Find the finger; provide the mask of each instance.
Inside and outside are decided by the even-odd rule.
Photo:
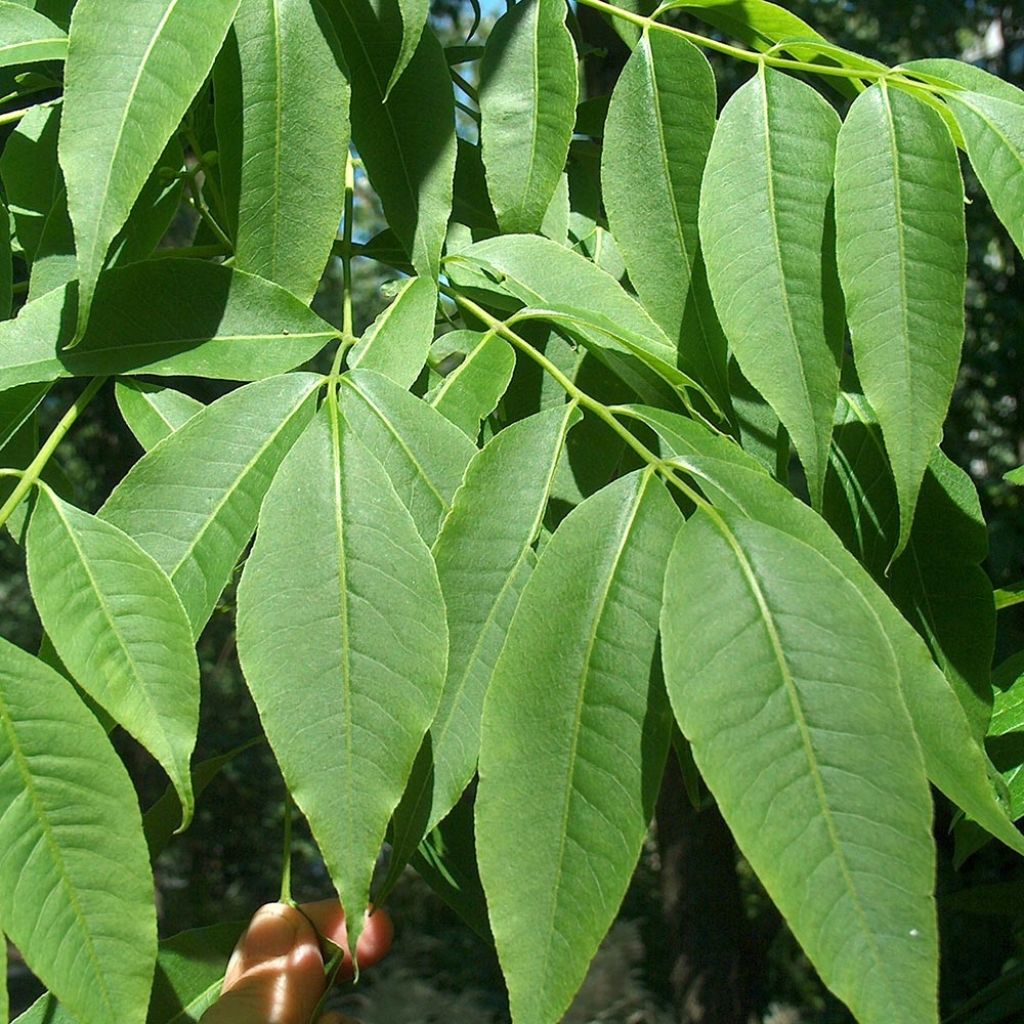
[[[317,1024],[361,1024],[356,1019],[348,1016],[338,1011],[332,1011],[322,1016]]]
[[[352,978],[352,964],[348,949],[347,931],[344,912],[336,898],[301,905],[302,910],[322,934],[346,951],[338,977],[343,979]],[[383,910],[377,910],[367,914],[364,920],[364,928],[356,945],[360,969],[380,962],[390,949],[393,937],[393,926],[389,915]]]
[[[202,1019],[202,1024],[249,1024],[253,1021],[269,1024],[306,1024],[324,989],[323,966],[315,933],[307,921],[294,909],[282,904],[269,904],[256,914],[231,959],[220,999]]]

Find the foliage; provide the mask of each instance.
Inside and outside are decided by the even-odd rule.
[[[1012,244],[1024,241],[1024,92],[970,65],[932,59],[891,67],[830,42],[796,15],[761,0],[668,2],[655,15],[585,0],[633,49],[609,95],[580,93],[587,52],[576,15],[559,0],[520,0],[499,17],[484,46],[445,46],[417,0],[129,0],[114,12],[99,0],[0,0],[4,78],[0,256],[0,521],[24,550],[28,585],[46,637],[37,654],[0,640],[0,926],[51,992],[21,1019],[134,1022],[196,1019],[215,992],[231,927],[158,941],[150,858],[188,826],[206,785],[234,754],[194,764],[202,688],[217,685],[194,651],[207,629],[237,623],[238,658],[284,781],[358,930],[358,908],[384,901],[410,861],[498,951],[516,1023],[563,1017],[629,887],[670,755],[695,766],[750,865],[825,983],[863,1024],[935,1024],[939,957],[931,784],[964,815],[957,839],[962,857],[991,835],[1023,854],[1020,744],[1023,680],[1016,660],[992,674],[996,608],[1017,600],[984,577],[985,526],[973,484],[938,448],[961,361],[967,282],[963,168],[971,167]],[[54,456],[89,404],[110,394],[145,453],[90,501],[77,501]],[[173,788],[143,815],[113,743],[120,726],[164,768]],[[355,261],[373,260],[399,279],[390,306],[356,332]],[[722,106],[706,51],[753,72]],[[81,388],[44,440],[40,409],[66,377]],[[342,276],[341,315],[324,320],[315,292],[323,274]],[[380,205],[379,231],[359,236],[355,196],[371,188]],[[374,883],[374,862],[387,838],[392,869]]]

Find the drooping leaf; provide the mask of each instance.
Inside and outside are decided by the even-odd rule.
[[[29,523],[26,543],[29,583],[42,623],[61,661],[84,690],[157,759],[178,791],[184,826],[191,820],[194,805],[190,763],[199,723],[199,668],[186,612],[167,575],[133,539],[115,526],[63,502],[48,487],[42,487]]]
[[[409,388],[416,380],[425,364],[432,340],[437,302],[437,287],[433,280],[422,276],[406,281],[391,304],[379,315],[349,356],[349,365],[375,371],[393,380],[403,389]]]
[[[172,433],[205,408],[204,404],[184,393],[171,388],[129,378],[116,381],[115,388],[116,401],[127,425],[144,450],[148,451],[164,438]]]
[[[966,144],[971,163],[996,213],[1020,251],[1024,252],[1024,203],[1020,182],[1024,169],[1024,100],[1011,100],[970,92],[957,92],[947,97]]]
[[[335,0],[328,9],[337,29],[352,82],[351,119],[354,145],[363,160],[371,183],[380,197],[389,226],[401,242],[418,273],[436,280],[446,228],[452,205],[452,185],[456,155],[453,90],[442,48],[429,26],[424,32],[410,61],[384,101],[388,81],[397,60],[396,40],[402,38],[397,0],[384,0],[376,9],[370,0]]]
[[[2,831],[5,855],[0,861],[0,920],[32,971],[68,1006],[82,1024],[108,1024],[113,1020],[143,1024],[156,952],[156,929],[152,882],[133,785],[98,723],[63,677],[5,640],[0,640],[0,803],[5,809]]]
[[[0,390],[27,383],[52,381],[62,377],[141,373],[163,376],[190,375],[233,380],[255,380],[281,373],[309,360],[338,332],[279,286],[242,272],[198,260],[164,259],[133,264],[105,274],[97,292],[89,327],[79,345],[67,352],[65,345],[74,336],[77,284],[56,290],[25,306],[14,320],[0,324]]]
[[[832,464],[822,512],[846,545],[869,570],[924,639],[958,695],[979,741],[985,736],[992,705],[990,674],[995,638],[995,609],[992,586],[981,565],[988,553],[987,532],[974,485],[939,449],[934,453],[922,486],[922,499],[905,552],[887,569],[899,528],[898,503],[876,419],[860,394],[844,394],[839,403]]]
[[[288,787],[308,821],[350,921],[349,940],[354,949],[368,897],[371,874],[388,823],[439,699],[445,672],[447,641],[443,601],[430,553],[380,465],[358,439],[330,398],[282,463],[261,510],[258,533],[238,590],[238,648],[243,670]]]
[[[878,418],[895,479],[900,508],[900,530],[894,556],[907,544],[923,475],[939,440],[957,373],[964,330],[966,248],[962,182],[955,146],[939,115],[904,92],[876,84],[854,102],[839,135],[836,172],[836,211],[838,260],[858,373],[865,395]]]
[[[397,0],[402,22],[401,46],[393,69],[390,74],[385,94],[386,99],[410,62],[416,50],[427,22],[430,7],[429,0]]]
[[[566,518],[544,548],[522,596],[484,704],[476,814],[478,860],[497,949],[509,990],[513,1017],[523,1024],[536,1024],[561,1018],[619,907],[638,858],[667,753],[671,729],[662,691],[650,681],[665,562],[682,518],[660,482],[647,471],[621,478],[582,504]]]
[[[933,889],[935,866],[930,795],[919,748],[906,740],[912,728],[898,690],[890,684],[899,672],[893,651],[871,607],[852,583],[812,546],[772,527],[743,517],[698,512],[680,533],[668,565],[661,628],[666,684],[675,714],[700,770],[741,849],[828,986],[849,1006],[861,1024],[936,1024],[938,944]]]
[[[408,393],[389,379],[369,370],[357,369],[342,377],[340,400],[345,418],[352,430],[380,463],[401,500],[410,513],[420,535],[426,544],[432,544],[468,464],[477,451],[476,446],[453,424],[424,401]]]
[[[463,430],[470,438],[475,439],[479,433],[481,420],[493,412],[510,383],[516,362],[514,351],[506,341],[494,334],[457,331],[444,335],[442,339],[448,345],[463,344],[465,349],[461,360],[426,397],[430,404]]]
[[[41,13],[16,3],[0,0],[0,21],[3,25],[4,34],[0,44],[0,67],[52,60],[63,60],[67,52],[67,34]]]
[[[28,111],[11,132],[0,155],[0,173],[13,221],[15,242],[29,262],[33,261],[45,219],[62,185],[62,181],[56,159],[60,112],[60,107],[40,105]]]
[[[616,83],[605,126],[601,176],[609,224],[621,251],[632,282],[649,314],[679,346],[679,366],[698,379],[721,406],[727,401],[726,343],[704,281],[692,281],[704,274],[699,255],[698,199],[702,177],[715,126],[716,94],[713,72],[704,56],[687,41],[656,32],[643,34]]]
[[[128,472],[101,509],[98,515],[131,536],[161,567],[179,592],[196,638],[206,624],[255,528],[260,505],[282,460],[313,415],[320,378],[311,374],[286,374],[243,387],[212,403],[159,443]]]
[[[812,502],[821,504],[838,383],[843,323],[826,311],[824,248],[830,241],[828,223],[839,118],[815,90],[786,75],[762,66],[755,77],[735,94],[724,109],[711,148],[700,196],[700,230],[710,287],[721,323],[741,371],[773,408],[791,436],[805,470]]]
[[[103,0],[81,0],[75,5],[70,31],[59,147],[59,156],[67,188],[68,207],[75,230],[80,286],[76,338],[80,338],[88,320],[97,282],[109,246],[126,219],[142,187],[210,69],[239,6],[239,0],[123,0],[118,9],[118,32],[111,32],[109,5]]]
[[[992,767],[972,732],[963,708],[946,679],[931,658],[924,643],[821,517],[770,477],[759,464],[730,441],[712,435],[700,425],[661,410],[635,409],[633,413],[655,430],[667,447],[667,451],[697,482],[718,508],[751,518],[808,545],[825,558],[843,578],[852,583],[871,608],[892,647],[898,670],[896,678],[924,756],[928,777],[947,796],[1012,849],[1024,853],[1024,841],[1011,824],[990,780]]]
[[[491,29],[481,67],[480,98],[482,156],[487,174],[487,186],[499,226],[504,233],[537,232],[558,185],[565,163],[573,128],[578,91],[578,77],[574,42],[565,24],[565,6],[562,0],[520,0],[504,13]]]
[[[348,150],[348,79],[333,26],[318,4],[303,0],[242,0],[224,51],[216,67],[216,114],[220,172],[235,234],[235,266],[284,286],[306,304],[312,299],[329,256],[344,207],[343,169]]]
[[[418,762],[394,822],[397,833],[403,826],[416,832],[412,846],[443,819],[457,802],[476,770],[484,698],[508,632],[508,627],[535,561],[532,547],[539,534],[559,458],[569,429],[580,417],[574,405],[555,406],[510,426],[498,433],[471,462],[433,550],[447,613],[449,640],[448,672],[438,710],[430,729],[425,755]]]

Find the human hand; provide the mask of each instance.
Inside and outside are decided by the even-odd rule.
[[[200,1024],[308,1024],[325,987],[324,964],[312,921],[320,933],[347,951],[337,976],[341,979],[352,978],[352,964],[348,949],[344,913],[337,899],[302,905],[302,913],[283,903],[268,904],[257,912],[238,944],[229,962],[220,998],[202,1017]],[[392,924],[386,912],[378,911],[368,916],[357,946],[360,968],[371,965],[385,956],[392,943]],[[328,1013],[317,1024],[350,1024],[349,1019],[338,1013]]]

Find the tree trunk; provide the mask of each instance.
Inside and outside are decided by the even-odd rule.
[[[766,972],[765,952],[756,941],[745,914],[736,866],[736,850],[729,830],[714,804],[696,812],[686,795],[676,759],[671,754],[657,807],[657,835],[661,866],[662,937],[669,960],[671,989],[680,1024],[754,1024],[758,1020]]]

